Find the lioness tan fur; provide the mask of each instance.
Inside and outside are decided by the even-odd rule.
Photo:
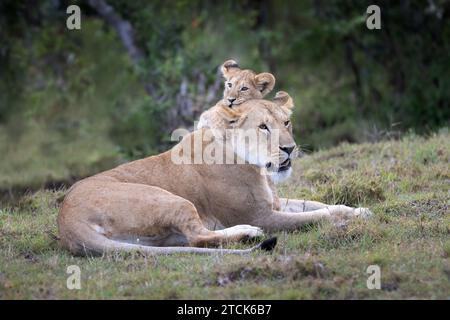
[[[211,253],[217,252],[243,254],[255,250],[258,246],[242,250],[210,248],[245,239],[261,236],[264,231],[293,230],[305,225],[324,219],[350,218],[366,212],[361,208],[355,209],[344,206],[328,206],[319,202],[280,198],[277,204],[270,183],[288,178],[291,172],[291,159],[295,152],[295,144],[289,119],[293,105],[289,95],[282,94],[275,102],[263,100],[251,100],[244,102],[229,124],[229,131],[216,133],[211,129],[200,129],[184,137],[182,141],[167,152],[125,164],[80,181],[71,188],[63,201],[58,218],[58,226],[62,245],[75,254],[100,254],[110,251],[125,251],[136,250],[152,254],[158,253],[167,254],[180,252]],[[199,154],[197,149],[185,147],[194,145],[199,140],[203,150],[212,147],[231,153],[238,164],[207,164],[206,152],[200,151],[201,164],[178,164],[173,161],[181,155],[194,161]],[[259,153],[255,151],[257,146],[240,135],[243,130],[253,130],[266,148],[265,152]],[[278,141],[270,141],[270,137],[276,132],[280,133]]]
[[[221,69],[222,74],[225,79],[223,98],[217,104],[201,114],[197,126],[198,129],[203,128],[216,128],[225,126],[224,119],[215,114],[220,111],[225,112],[229,111],[232,112],[238,108],[244,102],[253,99],[261,99],[274,89],[276,78],[270,73],[265,72],[257,74],[253,71],[248,69],[241,69],[235,60],[227,60],[222,64]]]

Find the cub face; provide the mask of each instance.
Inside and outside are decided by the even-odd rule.
[[[225,82],[223,97],[223,103],[229,107],[233,107],[251,99],[261,99],[273,89],[275,84],[275,78],[272,74],[264,72],[264,73],[257,74],[251,70],[245,69],[240,69],[235,60],[227,60],[222,64],[221,69],[222,74],[226,81]]]
[[[221,69],[222,74],[225,80],[223,99],[213,107],[201,114],[197,127],[198,129],[206,127],[213,128],[222,128],[226,125],[223,122],[223,118],[217,116],[217,112],[222,108],[228,109],[232,113],[234,107],[239,105],[246,101],[253,99],[261,99],[273,89],[275,84],[275,77],[269,73],[263,73],[257,74],[251,70],[246,69],[242,70],[234,60],[227,60],[222,64]]]

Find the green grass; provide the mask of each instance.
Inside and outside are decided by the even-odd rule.
[[[25,197],[15,207],[3,207],[0,212],[0,298],[5,299],[108,299],[112,298],[165,299],[191,298],[196,299],[243,299],[247,298],[276,299],[359,299],[450,298],[450,166],[450,135],[447,130],[427,138],[408,136],[399,141],[388,141],[375,144],[344,145],[325,151],[320,151],[295,162],[293,176],[289,183],[281,187],[280,194],[287,197],[312,199],[326,202],[369,206],[375,214],[369,221],[356,220],[337,226],[326,223],[291,233],[279,233],[279,244],[273,254],[257,253],[246,257],[226,256],[201,256],[185,255],[145,257],[139,254],[111,255],[99,258],[72,257],[69,253],[59,248],[52,234],[57,234],[56,221],[58,201],[63,192],[43,190]],[[366,286],[368,266],[375,264],[381,267],[381,290],[369,290]],[[78,265],[81,270],[81,290],[68,290],[66,268],[70,265]]]

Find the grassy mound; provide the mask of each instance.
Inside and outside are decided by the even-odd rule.
[[[331,203],[343,203],[354,206],[368,206],[375,214],[370,221],[354,220],[345,225],[337,226],[325,223],[292,233],[280,233],[278,246],[273,254],[257,253],[247,257],[221,256],[194,256],[188,255],[145,257],[138,254],[111,255],[100,258],[84,258],[74,257],[59,248],[55,239],[58,200],[64,191],[43,190],[25,197],[14,207],[1,206],[0,215],[0,298],[25,298],[50,299],[73,298],[139,298],[162,299],[191,298],[276,298],[289,299],[312,298],[447,298],[450,291],[450,196],[450,134],[445,131],[428,138],[409,136],[399,141],[389,141],[376,144],[342,145],[330,150],[318,152],[295,162],[293,176],[288,184],[281,186],[280,194],[286,197],[310,199]],[[67,290],[66,283],[68,275],[66,271],[69,265],[78,265],[81,270],[81,290]],[[367,267],[376,264],[381,268],[381,290],[367,290]]]

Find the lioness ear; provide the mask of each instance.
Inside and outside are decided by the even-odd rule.
[[[224,77],[224,78],[228,80],[235,72],[241,70],[239,66],[235,60],[227,60],[222,64],[221,69],[222,74]]]
[[[273,102],[280,106],[286,107],[290,109],[291,109],[294,107],[294,103],[292,98],[291,97],[287,92],[283,91],[278,91],[280,92],[277,92],[273,100]]]
[[[264,96],[270,92],[274,88],[275,82],[276,81],[274,76],[270,73],[260,73],[255,76],[255,82],[257,87],[262,94],[262,96]]]

